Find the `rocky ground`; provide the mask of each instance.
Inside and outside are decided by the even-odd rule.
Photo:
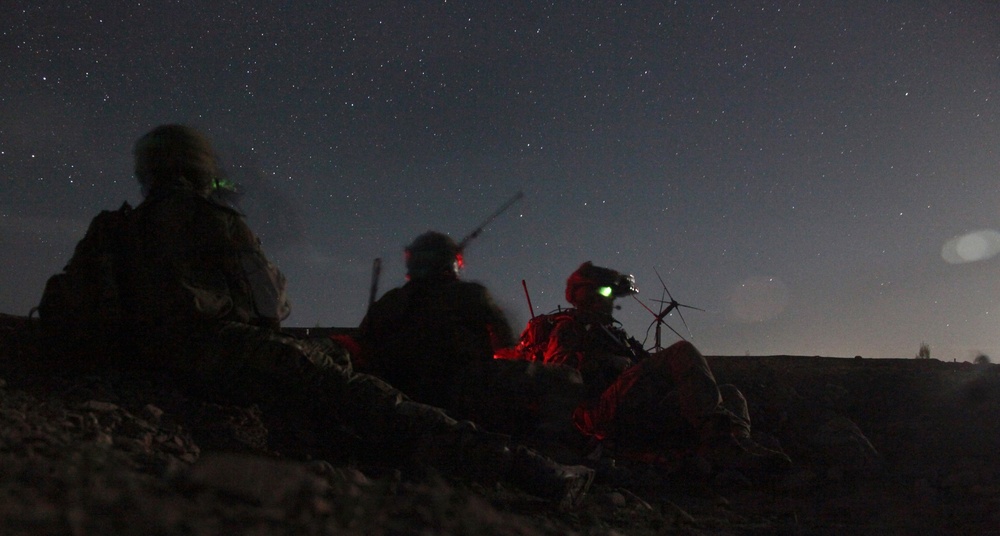
[[[0,531],[10,535],[397,534],[548,535],[679,534],[1000,534],[1000,367],[913,359],[883,360],[785,356],[708,358],[720,382],[736,383],[747,396],[759,441],[778,441],[796,463],[794,471],[777,479],[750,481],[739,474],[708,474],[687,469],[673,472],[639,463],[606,456],[591,492],[578,508],[562,509],[501,484],[486,487],[429,473],[415,474],[366,465],[356,454],[333,447],[309,424],[253,406],[228,405],[199,397],[144,374],[106,372],[68,375],[39,366],[33,350],[14,343],[16,319],[6,318],[0,349]]]

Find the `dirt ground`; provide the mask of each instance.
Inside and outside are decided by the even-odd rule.
[[[209,400],[140,373],[65,374],[39,363],[37,351],[20,343],[9,317],[0,340],[0,533],[9,535],[383,534],[557,535],[750,534],[828,535],[853,534],[1000,534],[1000,367],[927,359],[867,359],[793,356],[709,357],[719,383],[735,383],[748,398],[756,436],[761,443],[778,442],[796,464],[791,473],[753,481],[740,474],[713,474],[685,469],[672,471],[607,455],[598,462],[598,479],[578,508],[563,509],[500,484],[485,486],[427,472],[417,473],[372,465],[313,425],[254,406],[236,406]]]

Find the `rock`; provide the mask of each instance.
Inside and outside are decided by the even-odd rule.
[[[842,470],[852,472],[859,472],[871,470],[879,466],[881,462],[881,456],[868,439],[854,422],[844,417],[836,417],[823,424],[811,439],[810,444],[818,450],[829,462],[834,473]]]
[[[143,413],[145,417],[155,424],[158,424],[164,413],[163,410],[152,404],[146,404],[143,408]]]
[[[194,486],[212,489],[264,506],[275,506],[291,503],[301,492],[322,489],[325,485],[320,479],[310,473],[302,463],[242,454],[216,453],[208,453],[190,468],[186,479]]]
[[[80,405],[80,409],[92,411],[101,413],[105,413],[119,410],[119,406],[112,403],[90,400]]]

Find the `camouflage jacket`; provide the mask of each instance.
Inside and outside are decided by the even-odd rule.
[[[230,321],[277,328],[289,312],[284,276],[264,256],[258,239],[246,225],[241,213],[187,190],[170,190],[153,193],[134,210],[126,204],[117,211],[104,211],[94,219],[63,272],[47,281],[38,315],[44,324],[63,329],[102,329],[109,332],[119,329],[167,329],[171,326],[184,325],[190,326],[212,321]]]

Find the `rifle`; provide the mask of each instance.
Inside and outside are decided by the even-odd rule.
[[[376,258],[373,262],[372,278],[371,282],[368,305],[369,310],[375,301],[377,293],[379,280],[381,269],[381,258]]]
[[[520,191],[506,202],[496,211],[487,218],[473,231],[462,239],[458,244],[459,251],[463,251],[470,241],[478,237],[487,225],[504,212],[525,195]]]

